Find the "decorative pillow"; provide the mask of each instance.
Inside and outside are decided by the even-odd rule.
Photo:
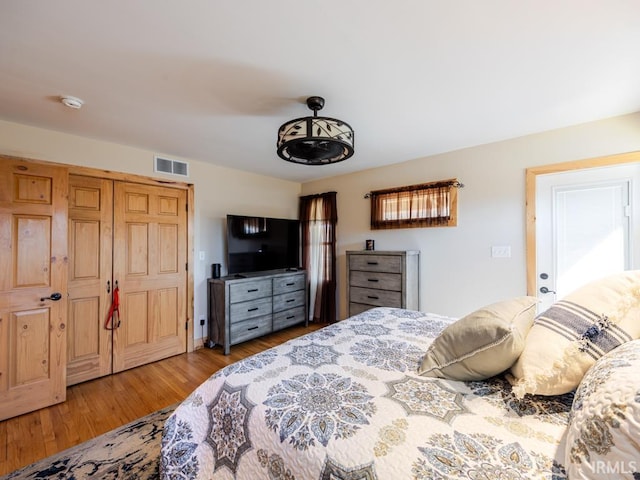
[[[536,311],[535,306],[538,301],[536,297],[520,297],[488,305],[462,318],[445,328],[429,347],[424,357],[418,373],[425,376],[469,381],[487,379],[508,369],[515,361],[523,349],[526,335],[532,324]]]
[[[566,440],[565,463],[568,477],[572,479],[640,478],[640,339],[619,346],[598,360],[595,364],[585,375],[576,392],[572,408]]]
[[[556,395],[569,392],[576,388],[589,368],[605,353],[626,342],[640,337],[640,269],[615,274],[587,284],[552,305],[549,309],[538,316],[527,336],[523,352],[511,369],[510,381],[516,396],[521,398],[526,394]]]

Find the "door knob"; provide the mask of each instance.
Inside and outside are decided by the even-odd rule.
[[[547,288],[547,287],[544,286],[540,288],[539,291],[544,294],[551,293],[555,294],[556,292]]]
[[[62,298],[62,294],[57,292],[54,293],[53,293],[48,297],[44,297],[40,298],[40,301],[50,300],[54,301],[58,301]]]

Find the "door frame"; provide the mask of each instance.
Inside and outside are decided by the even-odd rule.
[[[142,184],[176,188],[186,190],[187,194],[187,276],[186,294],[187,338],[186,352],[191,352],[195,351],[194,340],[194,235],[194,220],[195,216],[194,193],[194,185],[190,183],[155,178],[134,174],[117,172],[106,170],[29,158],[6,155],[0,154],[0,159],[4,158],[54,166],[61,166],[67,168],[69,175],[73,174]]]
[[[640,162],[640,151],[606,156],[527,168],[525,181],[526,211],[526,267],[527,295],[537,296],[536,285],[537,260],[536,255],[536,179],[538,175],[601,167],[612,166]]]

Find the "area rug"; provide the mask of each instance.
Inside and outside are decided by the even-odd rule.
[[[154,480],[159,478],[159,467],[160,445],[164,423],[178,404],[165,408],[88,441],[1,477],[0,480],[31,480],[60,479],[71,480],[94,479],[121,479]]]

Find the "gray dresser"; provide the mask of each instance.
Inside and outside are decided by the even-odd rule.
[[[377,306],[384,306],[419,310],[419,251],[363,251],[347,251],[347,296],[349,304],[348,312],[351,316]]]
[[[225,355],[229,354],[230,346],[254,338],[303,322],[308,325],[307,312],[306,271],[286,271],[278,270],[251,274],[247,274],[243,277],[232,276],[208,280],[209,339],[208,346],[221,345]]]

